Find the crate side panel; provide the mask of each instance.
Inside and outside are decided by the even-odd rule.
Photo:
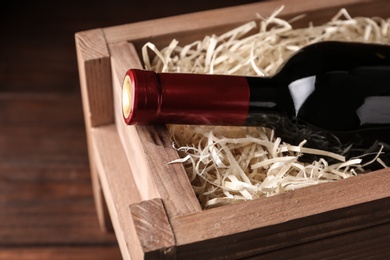
[[[102,29],[89,30],[91,31],[80,32],[75,34],[76,50],[78,65],[79,76],[85,125],[87,140],[89,161],[91,170],[91,175],[94,197],[99,223],[102,230],[107,231],[112,231],[112,225],[108,215],[107,208],[104,200],[104,196],[95,164],[90,131],[91,127],[100,125],[112,122],[112,110],[110,105],[111,101],[104,96],[100,96],[99,87],[105,93],[111,91],[101,84],[102,82],[95,77],[96,72],[102,72],[104,76],[104,83],[110,76],[110,71],[107,71],[107,66],[109,63],[109,56]],[[103,102],[108,109],[101,113],[101,106],[100,102]]]
[[[125,125],[122,115],[121,102],[121,96],[122,82],[127,69],[132,68],[139,68],[140,64],[138,57],[132,44],[125,42],[109,45],[113,67],[113,82],[116,117],[116,125],[124,147],[126,154],[131,166],[134,170],[135,178],[138,184],[137,186],[143,196],[155,196],[163,199],[165,206],[170,217],[187,214],[200,211],[201,207],[195,195],[185,171],[181,164],[170,164],[168,163],[180,157],[172,146],[172,141],[165,126],[129,126]]]
[[[108,125],[92,129],[91,133],[94,150],[96,164],[107,204],[112,221],[115,233],[124,259],[140,259],[144,257],[144,253],[133,222],[129,212],[129,205],[141,202],[141,198],[136,187],[127,159],[124,154],[120,140],[117,133],[115,125]]]
[[[305,243],[312,240],[321,239],[390,222],[390,168],[331,183],[323,184],[297,190],[272,197],[258,199],[253,201],[207,210],[200,213],[180,217],[172,220],[172,225],[179,246],[183,245],[191,252],[196,247],[202,248],[205,254],[210,254],[210,250],[229,253],[225,245],[233,240],[237,243],[237,247],[230,247],[231,253],[240,250],[255,250],[259,253],[294,245],[296,243]],[[190,235],[187,230],[191,230]],[[197,253],[201,254],[199,249]]]
[[[362,252],[361,247],[364,243],[369,247],[384,250],[385,246],[388,242],[388,235],[384,232],[377,233],[379,227],[389,228],[390,218],[390,212],[388,208],[390,205],[390,199],[382,199],[376,201],[320,214],[308,216],[303,218],[282,222],[277,224],[230,235],[188,244],[184,245],[178,245],[176,252],[179,259],[190,259],[194,257],[209,259],[237,259],[255,257],[261,256],[261,259],[274,256],[279,256],[280,259],[292,252],[296,252],[300,250],[309,248],[311,249],[297,256],[314,255],[327,255],[333,246],[335,250],[334,254],[338,256],[351,253],[351,255],[363,255],[368,252]],[[358,235],[361,237],[354,237]]]
[[[346,0],[342,2],[338,0],[318,1],[292,0],[285,0],[281,1],[268,1],[217,9],[175,16],[128,24],[104,28],[106,37],[108,43],[112,43],[126,41],[132,41],[142,39],[152,39],[164,35],[190,34],[194,31],[207,31],[211,28],[230,27],[255,19],[257,12],[264,17],[270,16],[274,11],[284,5],[285,7],[282,13],[285,16],[293,16],[308,13],[314,10],[328,9],[331,8],[338,9],[347,6],[364,3],[371,3],[374,1],[362,0]],[[385,0],[379,0],[378,2]]]
[[[390,10],[390,6],[387,0],[353,0],[341,2],[337,0],[323,1],[313,1],[309,2],[300,0],[295,0],[291,1],[274,1],[262,2],[234,7],[212,10],[190,14],[164,18],[129,24],[110,27],[104,29],[108,42],[112,43],[120,41],[131,41],[135,46],[139,57],[141,57],[141,48],[147,42],[152,42],[159,49],[167,46],[174,39],[178,40],[180,45],[184,45],[198,40],[202,40],[205,36],[215,34],[219,35],[238,26],[250,21],[259,20],[256,15],[258,14],[264,17],[268,17],[277,9],[284,5],[284,10],[280,13],[279,17],[288,20],[304,14],[305,15],[291,24],[295,28],[307,27],[312,21],[314,25],[320,25],[331,20],[342,8],[346,8],[351,16],[366,16],[370,17],[375,16],[387,17]]]
[[[110,44],[111,60],[113,77],[112,79],[114,107],[114,113],[117,130],[123,146],[126,155],[129,161],[132,171],[135,175],[134,178],[141,196],[143,200],[147,200],[160,197],[156,187],[150,174],[150,170],[148,164],[143,155],[144,153],[138,136],[134,126],[126,126],[123,119],[121,105],[121,86],[126,70],[130,68],[139,68],[140,65],[137,57],[133,55],[131,45],[125,42],[111,46]]]
[[[362,229],[352,232],[342,233],[344,234],[329,237],[302,244],[285,248],[254,256],[248,259],[301,259],[355,259],[390,259],[390,249],[389,245],[390,235],[390,223],[386,223],[386,224],[374,226],[370,228]]]

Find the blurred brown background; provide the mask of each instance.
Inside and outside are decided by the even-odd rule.
[[[99,228],[93,201],[80,92],[74,37],[75,32],[86,30],[123,24],[186,13],[247,3],[256,1],[245,0],[149,1],[123,1],[111,0],[103,2],[87,0],[76,2],[65,1],[48,3],[37,1],[14,1],[2,6],[0,18],[0,259],[121,259],[119,249],[114,235],[101,232]]]

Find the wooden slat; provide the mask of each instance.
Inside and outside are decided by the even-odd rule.
[[[108,215],[107,205],[105,203],[104,196],[94,161],[94,152],[91,146],[90,129],[93,127],[113,123],[114,119],[114,115],[112,103],[112,88],[108,87],[111,83],[110,62],[108,51],[103,33],[100,29],[81,32],[75,34],[78,65],[79,71],[80,85],[83,103],[83,109],[87,136],[88,150],[90,161],[91,176],[98,217],[102,231],[108,231],[112,229],[112,225]]]
[[[171,140],[165,126],[128,126],[124,124],[121,106],[121,96],[122,81],[126,70],[133,67],[139,68],[140,64],[133,46],[130,43],[125,42],[110,45],[110,50],[113,68],[112,67],[113,79],[114,97],[116,117],[116,125],[124,147],[127,158],[131,164],[136,180],[138,189],[144,197],[151,196],[145,199],[153,198],[153,194],[149,194],[156,190],[158,191],[158,196],[163,199],[165,206],[170,217],[174,217],[191,213],[201,211],[200,205],[196,197],[183,167],[181,164],[167,164],[172,161],[179,158],[177,152],[173,149]]]
[[[67,246],[59,247],[50,247],[28,248],[0,248],[0,259],[9,260],[27,260],[46,259],[67,260],[72,259],[95,260],[121,259],[120,252],[117,246],[104,246],[76,247]]]
[[[99,228],[92,195],[91,182],[88,164],[87,146],[85,138],[84,124],[80,97],[75,93],[65,94],[61,93],[39,94],[0,93],[0,195],[0,248],[11,247],[58,246],[76,244],[80,246],[97,244],[117,246],[115,235],[102,233]]]
[[[178,247],[183,246],[180,257],[191,258],[196,250],[196,257],[235,256],[249,256],[255,254],[264,253],[321,239],[326,239],[332,236],[376,226],[390,222],[390,169],[386,169],[332,183],[323,184],[302,189],[269,198],[262,198],[249,202],[203,211],[203,212],[172,219],[171,223],[176,236]],[[192,234],[187,234],[190,229]]]
[[[337,0],[319,1],[290,0],[288,1],[261,1],[254,3],[238,6],[222,8],[176,16],[133,23],[103,28],[108,44],[126,41],[145,41],[153,39],[154,43],[160,36],[170,36],[171,39],[176,37],[194,40],[199,37],[199,33],[204,34],[219,31],[224,28],[230,27],[256,19],[256,13],[261,14],[264,18],[270,15],[284,4],[285,8],[282,15],[287,16],[294,16],[316,11],[331,9],[335,12],[344,7],[349,6],[357,11],[372,13],[374,15],[385,11],[381,10],[377,6],[386,6],[387,0],[372,1],[370,0],[349,0],[341,1]],[[328,21],[330,17],[323,18],[319,11],[320,17],[315,17],[317,22]],[[369,8],[362,8],[362,6],[369,7]]]
[[[109,44],[125,41],[131,41],[136,47],[138,55],[141,55],[141,48],[146,42],[150,41],[159,48],[165,48],[174,39],[178,40],[180,45],[184,45],[204,38],[205,36],[215,34],[221,34],[225,32],[249,21],[257,20],[256,14],[266,17],[270,15],[284,4],[285,8],[279,16],[288,20],[302,14],[307,14],[293,23],[294,28],[307,27],[310,23],[314,21],[314,25],[319,25],[329,21],[340,9],[345,7],[352,16],[378,16],[387,17],[390,11],[390,7],[387,0],[356,0],[340,1],[336,0],[324,1],[312,1],[298,0],[286,1],[280,0],[278,1],[263,1],[256,3],[232,7],[218,9],[158,19],[103,28],[106,39]]]
[[[134,180],[133,175],[126,158],[114,124],[91,129],[91,139],[94,151],[94,159],[104,192],[115,233],[124,259],[141,259],[144,253],[142,249],[139,241],[136,235],[136,231],[129,212],[129,205],[139,203],[141,199]],[[116,158],[113,160],[113,155]]]
[[[254,259],[297,259],[301,260],[308,259],[348,259],[352,260],[359,259],[390,259],[390,253],[389,242],[390,236],[390,225],[388,222],[387,224],[379,225],[368,228],[329,237],[326,239],[317,240],[300,245],[288,247],[278,250],[272,251],[268,253],[254,256]]]
[[[147,163],[141,156],[142,154],[141,145],[134,127],[126,127],[123,121],[121,105],[121,88],[119,86],[125,73],[128,68],[141,68],[140,62],[136,56],[134,48],[131,44],[124,42],[124,43],[110,47],[113,79],[113,105],[115,113],[115,122],[119,136],[121,139],[127,158],[131,161],[129,158],[137,158],[134,163],[129,164],[132,170],[137,176],[135,179],[140,195],[143,200],[147,200],[160,197],[154,182],[150,175]]]

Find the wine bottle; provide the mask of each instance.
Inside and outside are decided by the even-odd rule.
[[[330,147],[344,146],[353,143],[355,147],[370,147],[375,140],[390,144],[390,45],[347,42],[328,41],[309,45],[296,52],[272,77],[241,76],[180,73],[158,73],[146,70],[129,69],[126,73],[123,84],[123,116],[126,124],[195,124],[218,125],[253,125],[269,127],[275,129],[277,133],[291,143],[301,142],[304,138],[309,141],[309,145],[323,149],[331,150]]]

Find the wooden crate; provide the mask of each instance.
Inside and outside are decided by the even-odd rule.
[[[141,47],[149,40],[163,47],[174,38],[184,43],[199,39],[210,33],[220,33],[254,19],[256,11],[265,17],[284,4],[285,8],[281,16],[290,17],[304,13],[308,16],[300,22],[306,25],[308,21],[314,21],[318,24],[327,21],[342,7],[346,7],[352,16],[375,16],[388,17],[390,13],[390,3],[386,0],[367,1],[361,0],[334,0],[320,1],[287,0],[263,2],[172,17],[80,32],[76,34],[76,45],[93,184],[97,209],[102,228],[109,229],[112,222],[124,259],[149,259],[160,258],[195,259],[280,258],[346,258],[390,255],[390,170],[383,170],[332,183],[318,185],[271,197],[207,210],[202,210],[181,164],[166,164],[179,156],[171,146],[171,141],[165,126],[126,126],[123,121],[120,108],[121,86],[125,71],[130,68],[143,68],[139,56]]]

